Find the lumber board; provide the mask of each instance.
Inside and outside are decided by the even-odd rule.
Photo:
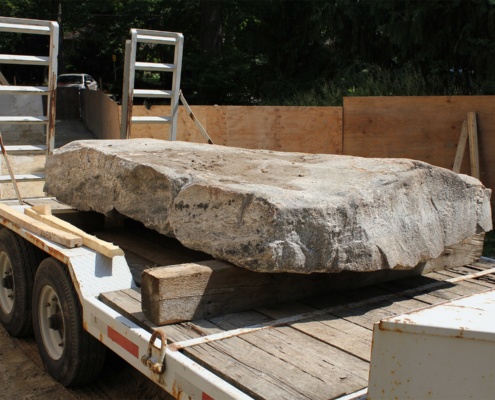
[[[40,205],[38,206],[33,206],[30,210],[29,208],[25,209],[25,214],[54,228],[73,234],[82,238],[82,244],[87,247],[98,252],[107,257],[112,258],[116,256],[123,256],[124,252],[117,246],[111,243],[102,240],[89,234],[67,222],[51,215],[51,208],[46,205]]]
[[[464,155],[468,137],[467,126],[467,121],[464,121],[462,125],[461,135],[460,136],[456,152],[454,163],[452,168],[453,172],[460,173],[462,163]]]
[[[442,297],[436,296],[434,293],[430,294],[424,291],[413,294],[409,294],[405,296],[422,302],[426,305],[431,305],[440,303],[446,300]],[[399,280],[394,282],[387,282],[379,284],[378,286],[391,291],[397,290],[397,287],[402,287],[405,289],[409,289],[415,286],[404,286],[399,283]]]
[[[471,176],[472,176],[480,180],[479,148],[478,150],[478,134],[477,127],[476,112],[469,112],[467,115],[467,127],[469,139],[470,160],[471,170]]]
[[[0,203],[0,217],[10,221],[19,226],[40,236],[69,248],[72,248],[81,246],[83,241],[81,237],[76,235],[50,226],[18,211],[11,207],[4,204]]]
[[[484,288],[491,288],[494,286],[493,285],[487,282],[485,282],[479,279],[468,280],[462,281],[457,282],[456,285],[461,286],[465,286],[480,290],[480,286]],[[440,274],[446,277],[446,279],[447,279],[459,276],[459,274],[462,274],[461,269],[460,267],[456,272],[448,270],[436,271]]]

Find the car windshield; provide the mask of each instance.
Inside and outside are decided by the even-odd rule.
[[[58,81],[59,83],[76,84],[82,84],[83,82],[83,78],[82,76],[72,75],[68,75],[66,76],[60,76],[58,77]]]

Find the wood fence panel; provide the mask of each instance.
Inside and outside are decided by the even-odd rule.
[[[83,114],[84,122],[88,129],[96,135],[100,139],[120,139],[120,107],[104,93],[100,91],[86,90],[82,90],[83,100]]]
[[[232,106],[191,106],[194,114],[204,127],[215,144],[254,149],[262,149],[314,153],[323,153],[342,154],[342,107],[282,107]],[[205,143],[205,140],[192,120],[181,105],[179,111],[177,139],[181,140],[201,143]],[[168,126],[144,125],[138,125],[134,124],[131,129],[131,138],[148,137],[162,139],[168,139]],[[132,114],[136,116],[153,115],[168,115],[170,107],[162,106],[154,106],[149,110],[142,106],[135,106]]]
[[[226,131],[227,145],[232,146],[256,149],[262,148],[271,150],[295,152],[342,154],[342,107],[275,107],[268,106],[264,107],[226,107]]]
[[[344,125],[343,154],[368,157],[402,157],[420,160],[445,168],[452,169],[463,122],[467,117],[467,113],[473,111],[477,113],[477,119],[481,181],[488,187],[495,188],[495,96],[427,96],[423,97],[350,97],[344,99]],[[461,170],[462,173],[470,174],[469,151],[466,149]],[[492,209],[495,205],[495,196],[492,196]]]

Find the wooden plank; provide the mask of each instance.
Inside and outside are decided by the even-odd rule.
[[[423,291],[416,293],[406,294],[405,296],[419,301],[427,305],[437,304],[445,301],[445,298],[437,296],[433,294],[430,294],[425,291]],[[397,282],[388,282],[379,284],[379,286],[390,291],[397,290],[398,285],[403,288],[405,287],[401,285]]]
[[[470,158],[471,170],[471,176],[480,179],[479,151],[478,146],[478,136],[476,116],[476,112],[469,112],[467,115],[467,127],[469,139]]]
[[[464,121],[462,125],[461,135],[460,136],[455,157],[454,163],[452,168],[453,172],[460,173],[463,157],[465,152],[465,148],[467,143],[468,136],[467,127],[467,121]]]
[[[329,314],[324,316],[312,317],[290,324],[291,327],[322,342],[328,343],[330,345],[356,357],[362,360],[369,361],[371,349],[371,331],[360,326]],[[258,311],[275,319],[284,318],[296,314],[300,314],[313,311],[316,309],[298,302],[289,302],[282,305],[271,306],[258,309]]]
[[[115,256],[123,256],[124,252],[119,247],[88,234],[82,230],[52,215],[51,214],[51,208],[47,205],[41,205],[37,206],[33,206],[30,210],[29,208],[25,209],[25,214],[50,226],[75,235],[82,238],[82,244],[87,247],[96,251],[107,257],[111,258]]]
[[[257,349],[261,349],[287,364],[286,368],[293,370],[300,370],[300,387],[297,382],[290,383],[305,396],[316,399],[323,399],[334,398],[343,394],[365,388],[368,375],[368,363],[310,336],[288,326],[284,326],[267,330],[255,332],[240,336],[241,339]],[[235,329],[244,326],[245,312],[213,319],[211,322],[225,330]],[[283,370],[275,372],[283,375]],[[272,366],[268,365],[269,370],[273,371]]]
[[[20,212],[9,206],[0,203],[0,216],[5,219],[23,228],[49,240],[53,241],[69,248],[78,247],[82,245],[82,238],[78,236],[50,226],[44,223],[30,217]]]
[[[202,318],[208,318],[226,313],[239,311],[284,301],[293,300],[339,288],[362,286],[380,281],[412,275],[420,273],[421,269],[406,271],[377,271],[366,273],[360,273],[345,271],[338,274],[318,274],[260,273],[237,267],[223,261],[212,260],[208,261],[171,266],[144,271],[142,278],[143,309],[146,316],[156,324],[160,325]]]
[[[214,373],[241,390],[249,396],[258,399],[312,399],[302,393],[300,386],[311,384],[323,384],[315,380],[301,381],[305,376],[300,369],[292,369],[289,365],[266,352],[247,343],[239,338],[231,338],[223,341],[189,348],[183,352],[193,359],[207,366]]]

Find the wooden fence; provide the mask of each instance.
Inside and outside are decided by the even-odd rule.
[[[468,112],[476,112],[477,118],[480,172],[480,179],[487,187],[495,189],[495,96],[445,96],[423,97],[378,97],[344,98],[343,154],[367,157],[400,157],[420,160],[452,170],[463,122],[466,118]],[[466,146],[461,172],[470,175],[469,152]],[[495,210],[495,195],[492,195],[492,209]]]
[[[253,107],[231,106],[193,106],[193,111],[196,117],[205,128],[215,144],[254,149],[264,149],[284,151],[295,151],[311,153],[342,154],[342,107]],[[177,136],[179,140],[190,141],[202,143],[205,141],[195,124],[182,107],[180,106]],[[133,125],[131,129],[131,137],[151,137],[163,139],[169,139],[169,126]],[[166,107],[154,107],[150,110],[139,106],[133,109],[134,115],[167,115],[168,111]]]
[[[345,97],[343,107],[288,107],[192,106],[195,116],[205,127],[215,144],[247,148],[314,153],[341,154],[367,157],[416,159],[452,170],[463,122],[468,112],[476,112],[477,118],[481,181],[488,187],[495,188],[495,96],[460,96],[392,97]],[[102,138],[120,138],[120,107],[106,99],[97,103],[86,117],[87,124],[96,135]],[[179,110],[178,140],[205,143],[204,138],[181,106]],[[131,132],[131,138],[146,137],[168,139],[169,126],[143,125],[133,125]],[[143,106],[134,106],[133,115],[168,115],[169,111],[166,106],[154,106],[149,110]],[[469,174],[469,153],[466,148],[461,172]],[[495,196],[492,196],[492,208],[495,209]],[[93,117],[99,113],[105,113],[105,117]]]

